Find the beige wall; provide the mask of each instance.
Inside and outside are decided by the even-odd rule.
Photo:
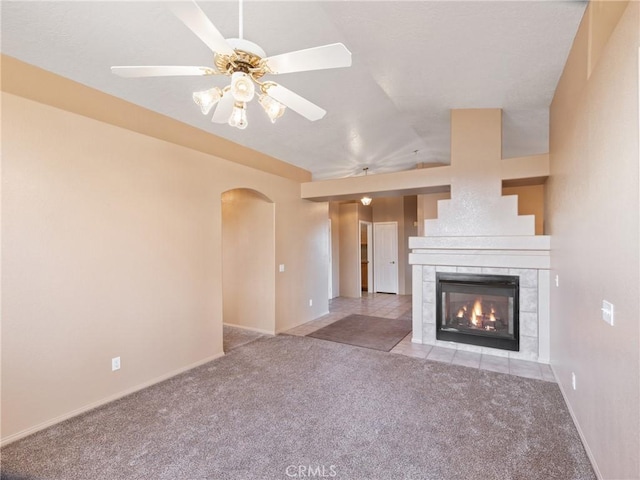
[[[325,201],[319,203],[300,200],[299,182],[296,186],[296,191],[284,190],[279,194],[275,194],[278,182],[273,182],[273,188],[269,189],[268,197],[275,199],[276,207],[276,265],[285,264],[285,272],[276,274],[276,333],[284,331],[328,313],[328,205]],[[312,306],[308,305],[311,299]]]
[[[404,224],[404,229],[402,241],[402,245],[404,249],[404,255],[399,258],[403,259],[402,264],[404,264],[404,290],[399,293],[410,295],[412,292],[412,268],[408,261],[409,250],[408,245],[409,237],[416,236],[417,234],[417,196],[415,195],[404,197],[404,203],[403,207],[404,211],[404,216],[403,220]]]
[[[235,189],[222,194],[222,258],[223,320],[225,324],[271,334],[275,333],[275,280],[276,270],[275,259],[274,204],[267,198],[257,192],[246,189]]]
[[[332,289],[332,298],[340,297],[340,213],[339,202],[329,202],[328,208],[329,210],[329,218],[331,222],[331,261]]]
[[[360,221],[369,222],[373,222],[373,208],[371,205],[367,206],[363,205],[359,202],[355,202],[358,207],[358,220]]]
[[[437,206],[439,200],[446,200],[451,198],[450,192],[442,192],[444,193],[423,194],[417,196],[417,218],[418,223],[417,236],[425,236],[424,220],[429,219],[434,219],[438,218],[438,211]]]
[[[502,187],[502,195],[517,195],[518,199],[518,215],[535,215],[535,235],[545,235],[544,222],[544,209],[545,187],[543,183],[542,185],[532,185],[512,187]]]
[[[358,211],[359,205],[356,203],[339,204],[339,235],[340,257],[339,267],[340,271],[340,297],[359,298],[361,294],[359,277],[361,273],[359,235],[359,218]]]
[[[275,264],[286,264],[286,272],[276,274],[276,331],[311,320],[327,311],[328,255],[327,204],[300,200],[300,181],[288,179],[182,146],[3,92],[2,101],[2,281],[2,440],[8,441],[222,354],[222,192],[237,188],[255,189],[273,200],[275,212]],[[121,356],[122,370],[111,373],[111,357]],[[146,111],[139,109],[138,116],[143,120]]]
[[[640,21],[639,2],[592,2],[588,7],[551,106],[550,131],[551,174],[547,186],[547,229],[552,238],[552,276],[559,275],[559,287],[551,286],[551,362],[566,399],[590,454],[603,479],[640,479],[640,321],[638,313],[639,281],[639,110],[638,103],[639,81],[638,66]],[[615,304],[615,326],[611,327],[600,318],[603,298]],[[576,374],[576,391],[571,386],[571,372]]]

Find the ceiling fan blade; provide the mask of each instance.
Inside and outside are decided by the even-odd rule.
[[[337,43],[296,51],[269,57],[265,59],[266,64],[272,73],[277,74],[344,67],[348,67],[352,64],[350,51],[341,43]]]
[[[233,48],[229,45],[223,36],[195,2],[190,2],[185,1],[172,4],[171,10],[184,24],[210,48],[213,52],[226,55],[232,55],[234,52]]]
[[[288,89],[278,84],[273,84],[267,89],[267,94],[271,97],[297,113],[311,121],[315,121],[324,117],[326,113],[325,110]]]
[[[223,124],[228,122],[232,112],[234,106],[235,100],[229,89],[224,93],[217,106],[215,110],[212,118],[212,122],[216,123]]]
[[[127,78],[147,77],[166,76],[197,76],[214,75],[219,73],[214,69],[209,67],[193,66],[111,66],[112,73]]]

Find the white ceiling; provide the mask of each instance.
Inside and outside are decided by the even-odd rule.
[[[245,1],[244,12],[244,37],[259,44],[270,55],[342,41],[353,54],[353,67],[282,75],[271,78],[329,111],[324,119],[312,123],[290,110],[272,126],[255,100],[248,106],[249,127],[244,131],[210,122],[190,99],[193,91],[228,83],[228,77],[175,77],[124,79],[110,73],[111,65],[212,65],[213,59],[209,49],[168,10],[166,2],[137,2],[1,2],[2,44],[3,53],[312,171],[314,179],[335,178],[362,174],[362,168],[368,165],[370,174],[414,168],[417,162],[449,163],[449,110],[453,108],[504,108],[503,158],[548,152],[548,108],[586,4],[582,1],[370,1]],[[238,36],[238,3],[223,1],[198,2],[204,12],[227,38]]]

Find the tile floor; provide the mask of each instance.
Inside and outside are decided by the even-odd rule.
[[[411,334],[408,334],[390,353],[415,357],[423,359],[508,374],[552,382],[556,382],[549,365],[522,360],[518,360],[435,346],[411,343]],[[411,318],[411,295],[374,294],[365,294],[359,299],[354,299],[339,297],[330,301],[329,306],[330,313],[317,319],[294,328],[286,332],[287,334],[303,336],[307,335],[350,314],[360,314],[386,318]]]

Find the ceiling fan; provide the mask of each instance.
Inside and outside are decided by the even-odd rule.
[[[193,76],[225,75],[231,77],[231,84],[223,88],[216,87],[203,91],[193,93],[193,99],[206,116],[217,103],[212,119],[216,123],[226,123],[240,129],[247,128],[246,106],[254,97],[258,86],[258,100],[272,122],[281,117],[287,107],[311,121],[323,118],[326,113],[324,109],[277,83],[263,80],[266,75],[345,67],[351,66],[351,53],[341,42],[268,57],[262,48],[253,42],[243,39],[243,21],[242,0],[239,0],[239,38],[225,39],[195,2],[179,2],[171,7],[172,12],[214,52],[214,66],[112,66],[110,71],[122,77]]]

